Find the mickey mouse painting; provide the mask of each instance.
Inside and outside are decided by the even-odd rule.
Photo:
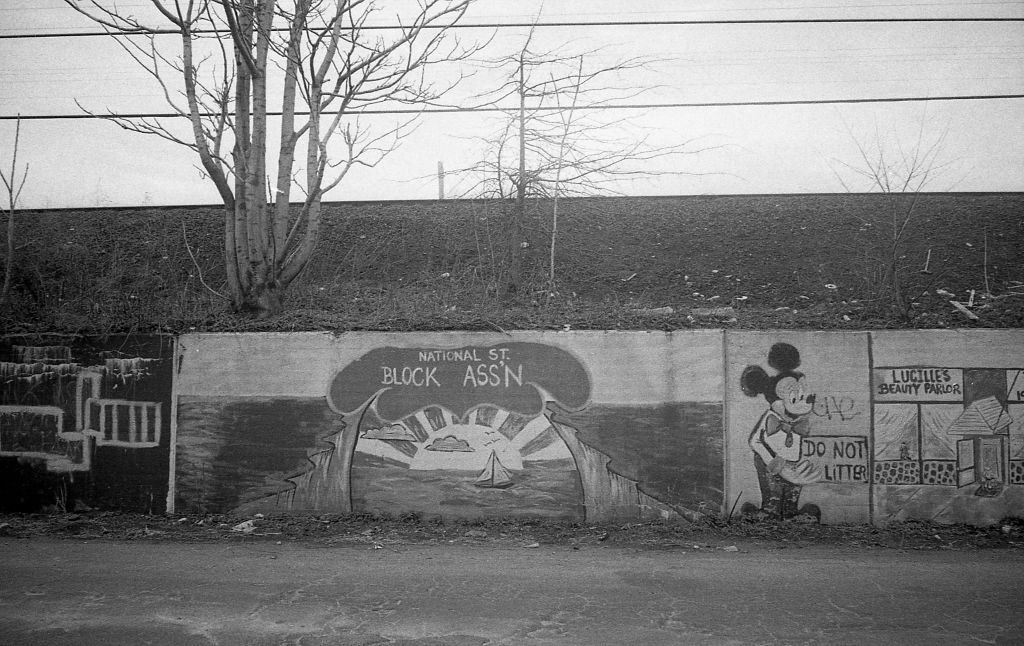
[[[752,397],[763,395],[769,407],[760,418],[749,436],[749,444],[754,453],[754,463],[761,493],[761,511],[774,518],[781,519],[807,514],[820,520],[820,510],[814,505],[797,506],[802,486],[820,481],[822,477],[821,469],[802,457],[802,438],[809,434],[809,416],[813,409],[815,396],[806,392],[804,375],[796,370],[801,362],[798,349],[787,343],[775,343],[768,352],[768,365],[778,373],[772,376],[759,365],[748,365],[741,374],[740,384],[745,395]],[[756,511],[752,504],[748,503],[743,507],[745,512]]]

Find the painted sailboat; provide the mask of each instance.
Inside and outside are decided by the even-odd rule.
[[[493,449],[483,470],[474,482],[475,486],[483,488],[507,488],[513,484],[512,473],[500,461]]]

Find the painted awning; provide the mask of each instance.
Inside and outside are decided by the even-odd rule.
[[[996,397],[990,397],[973,402],[957,417],[948,431],[949,435],[974,435],[1009,434],[1009,426],[1012,420],[1007,411],[1005,406],[998,401]]]

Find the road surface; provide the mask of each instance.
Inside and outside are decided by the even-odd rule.
[[[460,646],[739,644],[1024,644],[1024,553],[1019,551],[933,552],[816,547],[803,549],[735,551],[696,549],[646,550],[601,545],[532,547],[453,544],[326,547],[285,542],[211,543],[117,542],[41,539],[0,539],[0,642],[10,646],[26,644],[112,645],[125,644],[238,645],[242,644]]]

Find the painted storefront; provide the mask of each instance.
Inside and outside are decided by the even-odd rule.
[[[943,332],[921,333],[896,332],[873,335],[872,393],[874,436],[873,450],[874,516],[877,522],[919,519],[987,525],[1007,516],[1024,516],[1024,336],[1019,332]]]
[[[184,513],[364,512],[452,519],[520,516],[595,522],[738,515],[836,523],[884,523],[913,519],[984,525],[1024,513],[1024,331],[772,332],[623,332],[194,334],[178,337],[173,355],[168,337],[6,345],[0,421],[0,475],[6,483],[3,508],[28,510],[77,499],[85,506]]]
[[[1024,332],[993,331],[913,331],[858,333],[727,332],[726,395],[729,448],[727,499],[738,504],[737,511],[784,518],[807,515],[828,523],[886,523],[908,520],[989,525],[1009,516],[1024,516],[1024,347]]]

